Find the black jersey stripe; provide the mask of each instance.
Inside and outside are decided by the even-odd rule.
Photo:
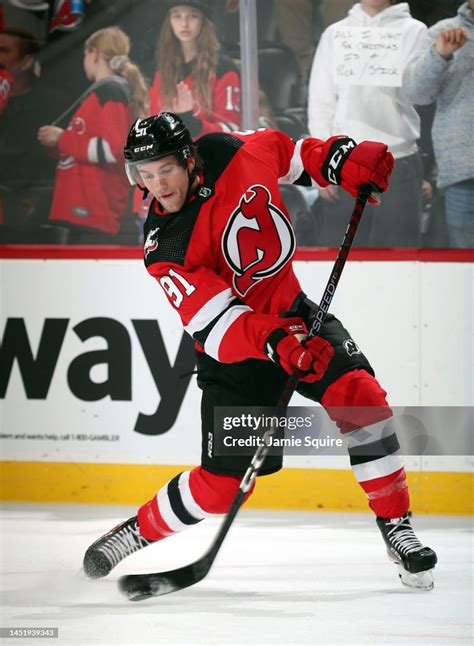
[[[102,138],[98,138],[97,141],[97,153],[98,163],[104,166],[107,162]]]
[[[293,182],[293,184],[298,185],[309,187],[313,186],[313,182],[311,177],[307,171],[303,171],[303,172],[296,181]]]

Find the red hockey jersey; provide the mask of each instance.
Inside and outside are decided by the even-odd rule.
[[[56,173],[54,194],[49,219],[66,221],[82,226],[94,228],[111,235],[116,235],[120,228],[120,224],[128,205],[130,190],[123,166],[123,144],[133,119],[130,92],[125,80],[117,76],[110,76],[95,84],[71,119],[68,127],[59,140],[58,147],[60,157]]]
[[[229,134],[215,133],[197,140],[198,150],[204,161],[204,171],[197,191],[178,213],[166,215],[160,212],[159,204],[153,199],[145,225],[144,260],[149,273],[157,279],[172,305],[179,314],[185,329],[206,353],[225,364],[250,358],[265,358],[263,346],[268,334],[280,325],[274,317],[289,310],[302,290],[291,266],[296,244],[289,216],[279,191],[279,182],[309,184],[312,176],[322,187],[328,185],[321,172],[324,142],[311,138],[295,143],[284,133],[272,129]]]
[[[218,63],[216,74],[210,81],[212,98],[211,109],[208,111],[198,107],[193,112],[179,114],[193,137],[201,136],[213,132],[230,132],[236,130],[240,127],[240,76],[237,68],[233,63],[231,59],[225,56],[221,56]],[[170,109],[170,106],[163,106],[159,86],[159,71],[156,71],[149,94],[151,115],[157,114],[165,108]],[[191,64],[189,63],[183,66],[181,79],[192,90]]]

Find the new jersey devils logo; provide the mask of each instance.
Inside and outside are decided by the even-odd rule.
[[[156,250],[158,246],[157,233],[159,232],[159,228],[153,228],[148,234],[144,244],[144,256],[146,260],[148,256],[151,252]]]
[[[344,341],[343,345],[346,351],[349,356],[352,356],[356,354],[361,354],[361,351],[357,344],[352,340],[354,339],[348,339]]]
[[[74,131],[76,134],[81,135],[86,131],[86,124],[84,119],[80,117],[74,117],[71,121],[68,127],[68,129]]]
[[[275,274],[287,263],[293,254],[296,246],[294,232],[289,222],[283,213],[271,202],[271,195],[266,187],[257,184],[252,186],[243,194],[239,204],[230,217],[223,236],[222,243],[224,257],[231,268],[235,272],[233,280],[234,287],[239,295],[243,296],[259,281]]]

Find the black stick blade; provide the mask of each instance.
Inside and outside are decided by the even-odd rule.
[[[119,589],[130,601],[138,601],[171,593],[193,585],[203,579],[207,574],[212,564],[213,559],[210,559],[207,554],[196,562],[171,571],[156,573],[129,575],[121,576],[118,582]]]

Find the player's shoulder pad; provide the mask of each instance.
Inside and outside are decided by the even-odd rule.
[[[213,185],[224,171],[230,162],[244,144],[242,140],[230,133],[214,132],[203,136],[195,142],[199,154],[204,162],[204,171],[207,182]]]
[[[221,55],[219,58],[216,71],[216,76],[218,79],[225,75],[226,73],[231,72],[236,72],[240,77],[240,70],[234,62],[229,56],[225,55]]]
[[[131,102],[131,93],[128,84],[125,80],[118,77],[109,77],[106,82],[99,84],[95,90],[95,93],[101,106],[108,102],[121,103],[128,106]]]

